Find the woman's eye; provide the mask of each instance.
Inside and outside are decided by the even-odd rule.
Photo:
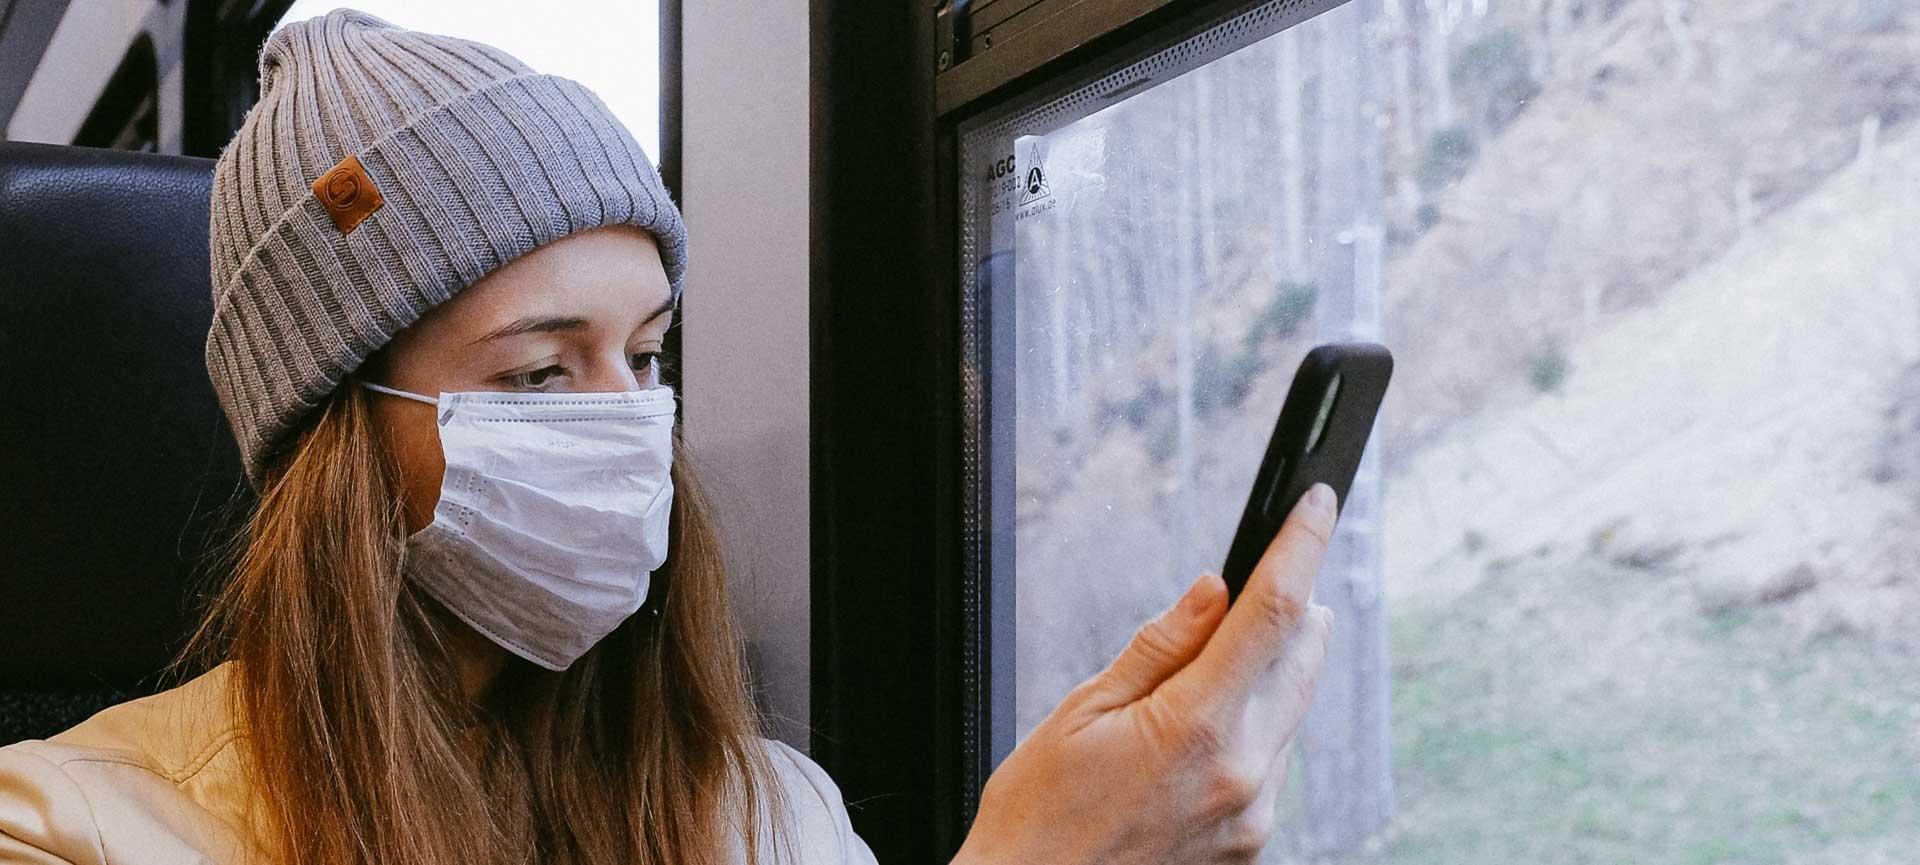
[[[654,351],[634,353],[630,359],[632,368],[636,373],[640,373],[643,380],[652,380],[658,375],[657,364],[659,353]]]
[[[551,365],[539,369],[523,373],[508,376],[509,382],[517,386],[528,388],[538,388],[546,384],[548,380],[565,372],[564,368],[558,365]]]

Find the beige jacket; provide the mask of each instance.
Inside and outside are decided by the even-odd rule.
[[[224,679],[230,667],[224,664],[173,689],[113,706],[48,740],[30,740],[0,747],[0,863],[115,865],[208,865],[235,862],[254,833],[244,824],[244,790],[234,743],[239,730],[224,709]],[[802,865],[874,865],[873,853],[852,830],[840,791],[824,770],[805,755],[777,740],[763,739],[796,812],[795,845]],[[735,832],[737,860],[745,862],[744,844]],[[761,861],[773,861],[763,847]]]

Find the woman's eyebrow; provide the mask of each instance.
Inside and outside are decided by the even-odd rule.
[[[578,330],[586,327],[589,323],[585,318],[577,316],[530,316],[515,320],[469,343],[474,344],[504,337],[529,333],[539,333]],[[674,300],[671,296],[648,315],[642,324],[650,323],[674,308]]]
[[[650,323],[673,309],[676,300],[670,295],[659,307],[654,310],[643,320],[642,325]]]
[[[587,320],[577,316],[530,316],[516,320],[487,334],[471,342],[470,345],[503,337],[538,332],[555,332],[581,329],[587,326]]]

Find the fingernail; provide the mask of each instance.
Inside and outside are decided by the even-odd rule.
[[[1198,613],[1202,608],[1206,596],[1199,591],[1200,585],[1212,575],[1203,573],[1189,588],[1184,596],[1178,604],[1178,609],[1181,614],[1190,616]]]
[[[1309,506],[1329,516],[1335,515],[1335,494],[1326,483],[1314,483],[1303,497],[1303,501]]]

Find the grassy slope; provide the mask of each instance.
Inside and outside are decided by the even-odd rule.
[[[1850,633],[1799,641],[1779,608],[1740,609],[1704,617],[1670,602],[1676,577],[1591,562],[1513,567],[1487,580],[1448,608],[1408,606],[1394,618],[1396,762],[1403,810],[1378,850],[1354,861],[1438,863],[1462,862],[1859,863],[1907,861],[1920,841],[1920,680],[1915,659]]]
[[[1869,478],[1883,412],[1900,371],[1920,357],[1920,199],[1920,137],[1888,142],[1870,166],[1845,170],[1647,307],[1572,348],[1572,371],[1562,391],[1467,420],[1415,456],[1389,483],[1389,580],[1394,608],[1395,735],[1402,813],[1364,862],[1905,862],[1920,845],[1920,658],[1901,637],[1912,635],[1915,586],[1910,560],[1888,556],[1916,535],[1913,491],[1877,486]],[[1759,601],[1765,586],[1799,563],[1817,575],[1813,587],[1776,604]]]

